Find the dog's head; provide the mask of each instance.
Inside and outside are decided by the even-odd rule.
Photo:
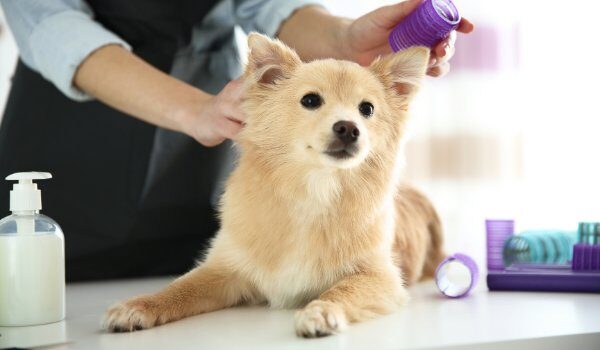
[[[396,151],[400,142],[408,104],[426,70],[430,50],[422,47],[414,48],[376,60],[368,67],[362,67],[355,63],[330,59],[303,63],[294,51],[279,41],[270,39],[259,34],[251,34],[248,39],[250,51],[245,77],[249,87],[245,108],[248,114],[247,124],[238,140],[243,149],[249,147],[259,152],[266,160],[289,164],[343,169],[356,167],[369,158]]]

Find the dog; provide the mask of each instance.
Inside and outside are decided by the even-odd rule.
[[[248,116],[245,126],[236,139],[241,154],[237,166],[228,179],[220,206],[221,227],[202,261],[195,268],[155,294],[139,296],[112,306],[106,313],[104,327],[111,331],[131,331],[149,328],[186,317],[243,304],[267,304],[275,308],[301,308],[295,315],[295,331],[301,337],[319,337],[342,331],[349,324],[392,312],[408,301],[407,285],[432,276],[438,263],[444,258],[442,235],[439,218],[429,200],[414,189],[401,185],[402,147],[409,103],[426,71],[430,49],[418,47],[377,59],[368,67],[345,61],[326,59],[304,63],[295,52],[279,41],[252,32],[248,39],[250,53],[244,76],[247,86],[247,97],[242,105]]]

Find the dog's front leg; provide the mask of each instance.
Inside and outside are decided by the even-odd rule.
[[[324,293],[317,299],[312,301],[295,315],[295,327],[297,335],[305,337],[319,337],[329,335],[343,330],[349,322],[357,322],[392,312],[408,300],[408,294],[402,283],[399,273],[395,269],[362,272],[346,277]]]
[[[120,332],[140,330],[181,319],[188,316],[204,313],[232,306],[252,298],[253,293],[249,285],[227,267],[216,264],[207,265],[203,264],[177,279],[161,291],[155,294],[139,296],[114,305],[107,310],[104,321],[104,328],[110,331]]]

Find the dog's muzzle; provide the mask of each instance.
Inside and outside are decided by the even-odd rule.
[[[357,142],[360,135],[360,131],[355,123],[350,121],[338,121],[333,125],[332,130],[335,138],[329,145],[325,153],[330,156],[337,159],[343,159],[353,157],[359,150]]]

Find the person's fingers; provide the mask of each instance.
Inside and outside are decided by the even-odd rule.
[[[239,108],[239,106],[235,107],[230,108],[226,115],[227,115],[227,118],[241,124],[244,124],[247,118],[247,117],[246,113]]]
[[[449,41],[450,40],[446,39],[436,44],[432,50],[432,57],[435,56],[435,58],[441,57],[445,56],[449,45]]]
[[[441,63],[443,63],[448,62],[454,55],[455,51],[455,47],[454,45],[450,45],[446,48],[446,52],[445,54],[442,58]]]
[[[225,137],[221,135],[222,133],[218,126],[216,122],[213,122],[212,128],[207,125],[209,124],[204,123],[199,127],[202,128],[198,130],[193,136],[199,143],[207,147],[213,147],[218,145],[224,141]]]
[[[454,47],[456,40],[457,35],[455,31],[452,31],[447,38],[441,41],[435,45],[432,51],[432,54],[435,54],[436,57],[441,58],[450,59],[445,57],[450,53],[454,54]]]
[[[222,134],[220,122],[218,119],[206,114],[201,114],[199,118],[195,122],[195,126],[193,136],[199,143],[207,147],[213,147],[222,143],[225,139]]]
[[[474,30],[474,26],[468,19],[464,18],[462,18],[456,30],[459,32],[467,34],[473,31]]]
[[[247,117],[245,113],[241,108],[242,103],[245,95],[246,85],[240,77],[238,79],[230,81],[217,96],[215,101],[216,105],[217,114],[228,118],[239,123],[243,123]]]
[[[204,146],[209,147],[214,147],[222,143],[226,139],[223,137],[216,137],[218,138],[204,139],[196,139],[198,142]]]
[[[237,134],[241,131],[243,127],[241,123],[231,120],[227,118],[218,118],[218,127],[222,136],[229,139],[234,139]]]
[[[227,86],[230,90],[231,98],[235,100],[243,100],[243,98],[245,94],[247,85],[244,82],[242,77],[240,77],[236,79],[231,81],[227,84]]]
[[[438,59],[436,55],[435,57],[435,53],[432,53],[430,58],[429,60],[428,67],[435,67],[437,65],[438,61]]]
[[[449,37],[443,40],[436,45],[431,51],[431,57],[429,63],[429,67],[431,67],[442,64],[450,60],[453,56],[455,52],[455,48],[454,44],[456,41],[456,32],[452,32]]]
[[[439,77],[444,75],[448,73],[450,69],[450,64],[447,62],[436,66],[432,67],[428,69],[427,74],[428,75],[434,77]]]
[[[436,67],[432,67],[427,70],[427,75],[431,76],[432,77],[438,77],[440,75],[439,68],[438,66],[434,66]]]
[[[242,110],[241,105],[242,101],[240,100],[232,99],[231,100],[232,96],[228,96],[226,100],[219,101],[218,110],[219,110],[218,114],[226,117],[239,123],[243,123],[247,118],[246,112]]]

